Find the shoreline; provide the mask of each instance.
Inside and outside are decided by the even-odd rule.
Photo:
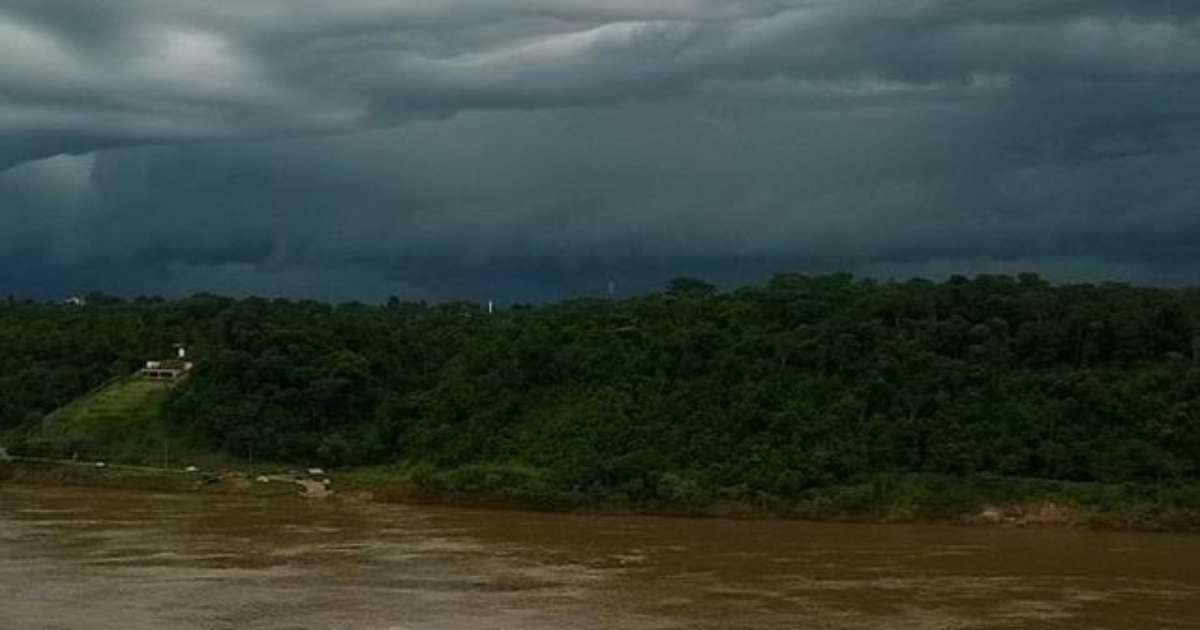
[[[1185,533],[1200,532],[1200,504],[1166,505],[1150,501],[1136,502],[1114,509],[1032,493],[1020,494],[1018,480],[1012,480],[1008,501],[988,501],[956,507],[888,500],[850,510],[819,499],[782,504],[777,500],[749,501],[723,498],[698,507],[662,502],[613,502],[572,495],[568,498],[532,500],[510,492],[437,489],[408,477],[354,469],[334,474],[331,491],[310,492],[319,482],[275,474],[252,475],[243,471],[192,472],[117,465],[101,467],[81,463],[13,460],[0,462],[0,482],[33,486],[70,486],[146,492],[248,496],[265,499],[284,498],[311,501],[418,505],[575,514],[589,516],[642,516],[795,521],[825,523],[954,525],[966,527],[1076,529],[1083,531],[1163,532]],[[1075,484],[1082,489],[1101,491],[1107,488],[1098,484]],[[1061,482],[1043,482],[1053,487],[1070,486]],[[993,481],[1003,487],[1007,480],[999,479]],[[830,494],[838,489],[819,489]]]

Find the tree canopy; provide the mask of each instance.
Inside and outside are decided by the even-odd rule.
[[[92,300],[85,308],[14,302],[0,303],[0,430],[16,443],[51,410],[185,341],[198,365],[191,380],[172,394],[163,412],[168,423],[206,448],[284,461],[317,461],[337,465],[421,462],[438,469],[498,463],[546,470],[563,487],[608,488],[631,496],[672,496],[733,487],[782,495],[885,473],[989,474],[1077,481],[1134,482],[1200,477],[1200,291],[1114,284],[1053,286],[1034,274],[884,282],[841,274],[812,277],[786,273],[761,286],[721,293],[701,280],[677,279],[663,292],[620,301],[584,300],[501,310],[490,316],[475,303],[423,304],[392,299],[380,306],[196,295],[188,299]]]

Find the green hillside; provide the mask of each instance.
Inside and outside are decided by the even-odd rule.
[[[403,303],[398,297],[378,306],[199,295],[179,301],[90,302],[86,308],[0,301],[0,441],[13,455],[82,457],[158,465],[166,442],[172,463],[256,460],[331,468],[374,467],[408,477],[432,494],[493,492],[528,503],[705,506],[739,502],[800,514],[873,513],[892,504],[968,512],[997,496],[1039,500],[1066,483],[1097,490],[1082,502],[1103,511],[1181,510],[1200,519],[1200,291],[1112,284],[1055,286],[1032,274],[886,282],[839,274],[816,277],[785,273],[763,285],[725,292],[696,279],[677,278],[662,292],[620,300],[584,300],[487,310],[473,303]],[[166,353],[184,339],[197,366],[183,387],[121,380],[88,394],[98,384]]]
[[[47,455],[130,461],[152,458],[152,454],[161,454],[163,441],[168,435],[165,424],[160,420],[160,410],[172,387],[169,383],[129,378],[123,378],[110,383],[76,400],[46,416],[40,428],[30,440],[31,450]]]

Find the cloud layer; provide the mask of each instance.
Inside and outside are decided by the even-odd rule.
[[[1187,282],[1195,270],[1188,256],[1198,241],[1200,107],[1200,4],[1165,1],[903,0],[690,0],[338,1],[0,0],[0,170],[0,261],[10,261],[0,283],[17,288],[100,286],[132,291],[206,288],[361,296],[387,291],[434,296],[498,291],[529,296],[587,292],[592,278],[619,272],[634,286],[693,271],[738,282],[777,268],[852,269],[881,275],[1042,267],[1067,277]]]

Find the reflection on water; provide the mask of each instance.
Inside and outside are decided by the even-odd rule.
[[[650,628],[1133,629],[1200,628],[1200,536],[971,529],[940,527],[818,525],[801,523],[568,516],[399,506],[307,503],[298,500],[122,493],[87,489],[0,485],[0,626],[16,629],[302,629]]]

